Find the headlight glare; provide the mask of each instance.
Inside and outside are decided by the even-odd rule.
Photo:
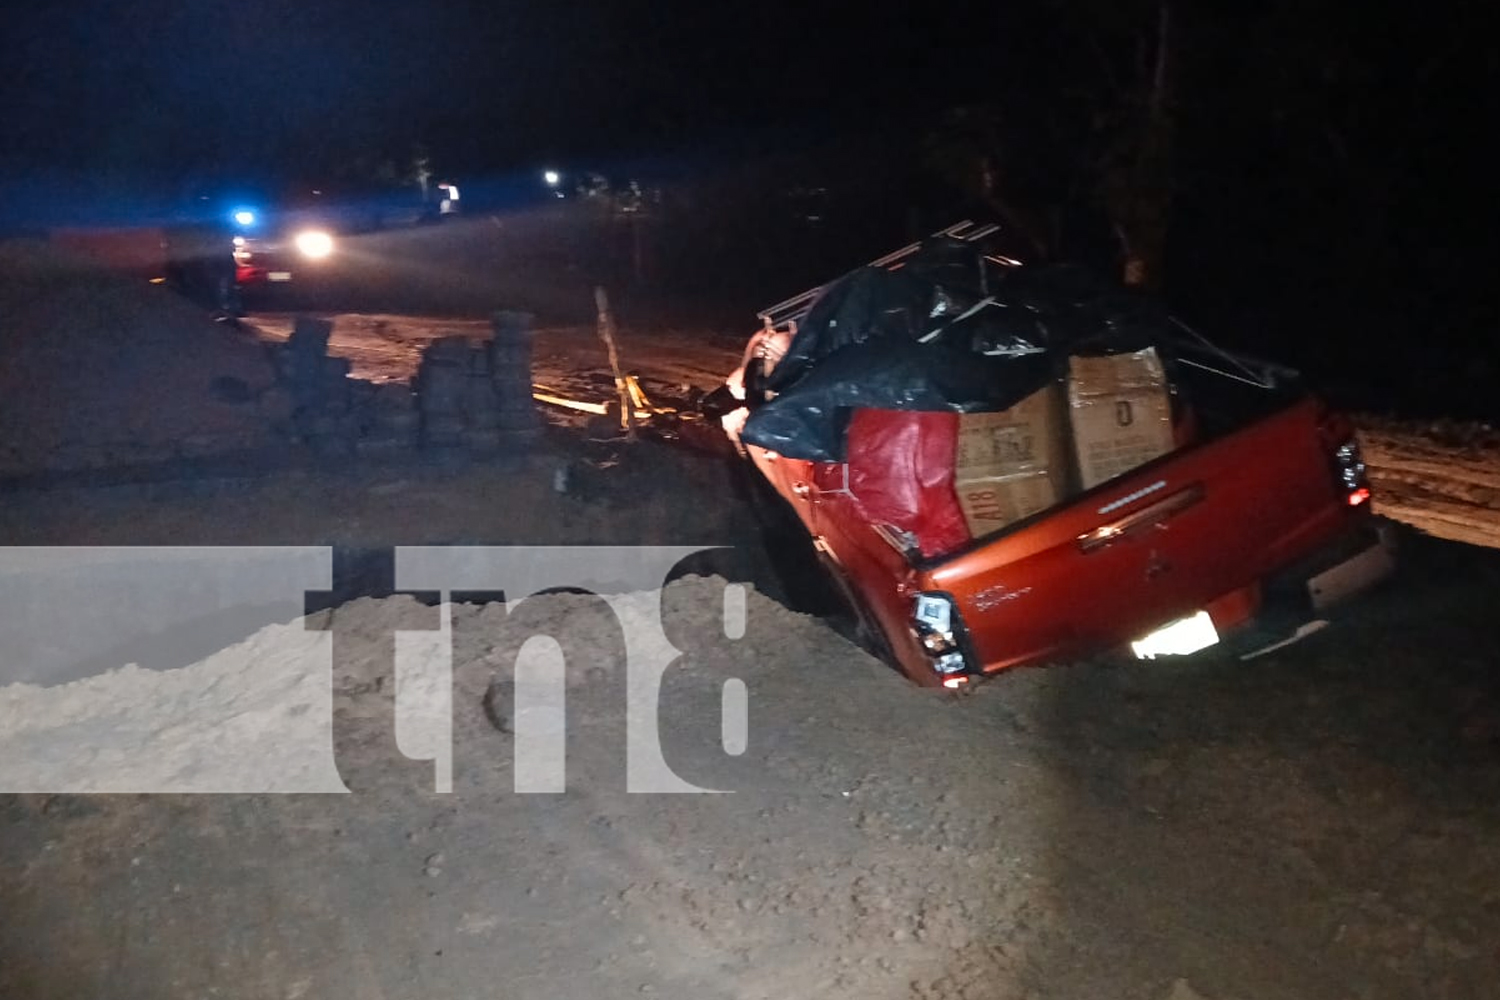
[[[333,239],[328,233],[317,230],[308,230],[297,234],[294,241],[299,252],[304,256],[310,259],[322,259],[328,257],[333,251]]]

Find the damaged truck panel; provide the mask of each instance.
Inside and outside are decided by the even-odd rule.
[[[1227,637],[1265,610],[1289,613],[1312,608],[1267,608],[1268,601],[1288,599],[1288,594],[1270,587],[1278,572],[1322,551],[1335,552],[1363,539],[1356,552],[1382,544],[1365,503],[1352,505],[1335,480],[1332,456],[1320,447],[1318,404],[1309,399],[1219,439],[1177,451],[1079,496],[1067,504],[968,550],[915,568],[911,585],[916,590],[950,593],[967,627],[978,669],[983,670],[1083,653],[1143,636],[1163,624],[1207,610],[1218,635]]]
[[[767,329],[782,331],[786,358],[760,380],[733,376],[751,410],[726,423],[758,470],[795,512],[856,611],[869,646],[919,683],[959,687],[976,675],[1135,644],[1137,655],[1186,652],[1223,642],[1246,656],[1319,628],[1325,609],[1388,575],[1394,567],[1387,535],[1374,520],[1353,426],[1306,390],[1293,371],[1218,350],[1151,303],[1084,280],[1072,270],[1029,272],[1014,260],[980,250],[961,225],[761,315]]]

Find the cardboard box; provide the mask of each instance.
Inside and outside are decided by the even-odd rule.
[[[1055,479],[1047,472],[1034,472],[1007,476],[959,480],[955,485],[960,506],[972,537],[979,538],[999,530],[1010,524],[1047,509],[1061,498]]]
[[[1061,387],[1051,384],[1003,412],[960,414],[955,462],[955,491],[972,537],[980,537],[1053,506],[1067,494],[1068,466]]]
[[[1102,483],[1172,450],[1175,446],[1169,392],[1162,361],[1153,347],[1138,352],[1096,357],[1075,357],[1070,359],[1068,385],[1069,418],[1080,484],[1083,490]]]

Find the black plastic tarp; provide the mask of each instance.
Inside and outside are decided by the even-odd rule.
[[[839,350],[811,369],[792,388],[755,408],[746,423],[741,439],[790,457],[819,461],[844,461],[844,431],[851,411],[860,408],[977,412],[1005,410],[1038,389],[1053,377],[1052,359],[1047,354],[1033,354],[1014,359],[989,358],[943,345],[926,345],[903,339],[887,338]]]
[[[1087,272],[1070,267],[1001,268],[988,261],[974,244],[944,239],[930,241],[893,270],[875,266],[858,269],[826,287],[813,303],[765,385],[770,400],[754,407],[741,439],[790,457],[818,461],[842,461],[848,415],[854,408],[971,411],[1005,410],[1060,374],[1069,354],[1136,350],[1169,340],[1170,320],[1151,300],[1095,279]]]

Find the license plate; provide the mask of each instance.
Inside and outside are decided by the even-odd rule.
[[[1215,645],[1220,639],[1211,618],[1205,610],[1194,615],[1169,623],[1130,645],[1135,656],[1140,659],[1151,659],[1166,655],[1187,655]]]
[[[292,280],[292,273],[288,271],[272,271],[268,273],[268,280],[275,282],[288,282]]]

